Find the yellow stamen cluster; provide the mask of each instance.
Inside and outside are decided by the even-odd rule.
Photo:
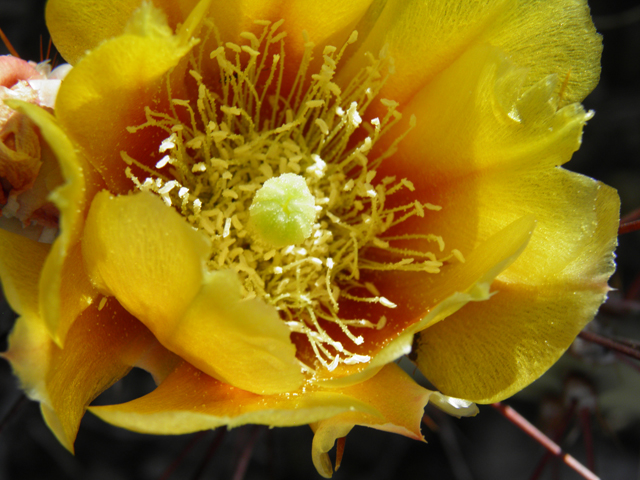
[[[260,297],[280,311],[290,330],[306,335],[321,365],[332,371],[339,363],[352,364],[367,362],[371,358],[351,352],[342,343],[331,338],[322,326],[323,321],[335,323],[354,344],[361,345],[363,337],[352,333],[355,328],[384,328],[385,315],[375,324],[367,320],[341,318],[339,310],[339,298],[379,304],[392,310],[397,305],[381,295],[375,285],[360,280],[360,270],[417,270],[437,273],[446,259],[438,259],[435,253],[394,248],[390,242],[408,237],[384,237],[384,232],[413,216],[424,216],[425,209],[438,210],[437,206],[415,202],[393,208],[386,207],[388,197],[404,189],[415,190],[410,180],[387,177],[374,182],[378,165],[395,150],[399,137],[384,153],[372,159],[367,157],[373,146],[401,117],[395,102],[382,98],[388,114],[365,123],[361,116],[375,98],[394,65],[383,50],[378,59],[369,54],[369,63],[343,91],[333,80],[338,63],[348,45],[357,40],[355,31],[340,51],[329,45],[323,49],[323,64],[317,73],[308,74],[314,45],[305,38],[305,52],[291,87],[283,91],[285,70],[284,47],[286,32],[279,32],[282,22],[259,22],[264,28],[260,38],[247,31],[241,35],[248,44],[221,43],[209,56],[219,71],[219,81],[206,85],[201,74],[202,58],[193,57],[191,72],[199,97],[194,101],[171,98],[172,114],[165,114],[146,109],[147,123],[130,129],[161,127],[168,135],[158,149],[164,155],[146,180],[140,181],[128,166],[127,173],[139,190],[152,191],[177,210],[196,228],[210,236],[212,246],[209,269],[233,269],[241,277],[245,297]],[[251,224],[250,209],[256,193],[271,178],[293,174],[303,179],[314,200],[316,212],[309,235],[297,244],[284,246],[262,241]],[[392,263],[380,263],[364,256],[369,249],[385,250],[398,259]],[[437,244],[441,252],[445,246],[441,237],[423,234],[422,238]],[[141,165],[123,152],[123,159],[130,165]],[[210,25],[210,35],[218,36],[214,25]],[[191,120],[186,124],[178,119],[186,116]],[[357,295],[353,291],[370,293]]]

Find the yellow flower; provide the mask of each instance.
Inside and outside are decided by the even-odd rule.
[[[364,425],[421,439],[419,424],[427,400],[459,416],[476,412],[472,402],[489,403],[508,397],[540,376],[562,354],[604,300],[613,262],[619,203],[612,188],[558,167],[577,149],[588,114],[578,103],[597,84],[601,46],[584,1],[356,1],[352,2],[180,0],[149,3],[66,0],[49,0],[47,11],[49,29],[60,52],[74,67],[60,87],[54,117],[30,104],[10,103],[36,123],[58,157],[66,182],[53,196],[60,213],[60,234],[51,248],[1,232],[0,275],[8,298],[19,315],[6,355],[30,397],[40,401],[45,421],[70,451],[81,419],[91,400],[137,365],[151,372],[159,385],[152,393],[128,403],[89,409],[110,423],[141,432],[167,434],[252,423],[280,426],[310,424],[314,430],[313,462],[325,477],[333,471],[326,452],[355,425]],[[408,353],[440,393],[421,388],[393,362]]]

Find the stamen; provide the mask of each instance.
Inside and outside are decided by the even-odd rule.
[[[388,197],[402,191],[405,196],[416,190],[410,180],[387,177],[376,181],[377,168],[385,158],[391,156],[406,133],[395,138],[386,150],[372,157],[375,145],[402,118],[396,101],[380,99],[388,114],[365,122],[365,115],[394,66],[383,50],[378,58],[368,53],[368,63],[343,90],[332,81],[343,53],[358,38],[355,31],[341,49],[325,45],[320,71],[309,73],[314,45],[305,37],[304,52],[289,94],[283,95],[286,32],[279,32],[282,22],[256,22],[263,27],[261,36],[247,31],[239,36],[248,44],[222,43],[215,25],[209,24],[206,36],[216,38],[219,46],[208,54],[202,51],[194,53],[190,74],[199,98],[194,102],[173,97],[171,85],[167,85],[171,115],[145,108],[145,124],[127,128],[131,133],[143,128],[161,128],[167,135],[158,147],[162,158],[151,169],[122,153],[127,175],[138,190],[153,192],[181,213],[191,225],[209,235],[212,246],[209,269],[231,269],[239,274],[246,298],[259,297],[276,308],[291,332],[305,335],[320,367],[332,371],[341,364],[352,365],[369,362],[370,357],[350,351],[347,344],[363,345],[366,341],[365,329],[384,329],[388,318],[382,314],[377,322],[340,316],[340,299],[376,304],[385,309],[396,309],[396,303],[380,294],[379,286],[359,280],[361,270],[399,270],[437,273],[448,259],[465,260],[457,249],[444,259],[430,251],[402,248],[402,240],[420,240],[436,243],[441,253],[445,242],[435,234],[384,235],[390,229],[440,206],[414,201],[388,207]],[[219,79],[206,84],[200,65],[208,57],[219,70]],[[343,342],[331,337],[322,325],[336,324],[344,335]],[[388,262],[375,261],[368,253],[382,251]],[[149,176],[140,182],[131,169],[145,172]],[[304,371],[314,371],[314,365],[304,365]],[[412,116],[409,130],[417,123]]]

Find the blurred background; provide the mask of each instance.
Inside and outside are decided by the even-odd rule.
[[[177,479],[284,479],[319,478],[310,459],[312,433],[308,427],[277,429],[249,426],[236,429],[168,437],[146,436],[110,427],[88,413],[82,423],[76,443],[76,456],[72,456],[56,441],[43,422],[37,404],[24,399],[6,361],[0,360],[0,479],[156,480]],[[640,479],[640,362],[579,339],[570,352],[542,378],[507,402],[551,437],[557,435],[564,449],[584,464],[590,464],[606,480]],[[423,431],[427,444],[357,426],[348,436],[342,465],[334,479],[387,479],[396,478],[474,480],[525,479],[576,479],[583,478],[553,459],[545,459],[545,450],[490,406],[481,406],[478,417],[458,420],[427,407]],[[582,147],[566,167],[598,179],[616,188],[622,198],[622,216],[640,208],[640,2],[631,0],[590,0],[596,26],[604,38],[601,83],[583,104],[597,113],[585,128]],[[616,288],[590,328],[597,333],[634,345],[640,345],[640,232],[622,235],[618,252],[618,269],[610,284]],[[43,16],[45,0],[0,0],[0,26],[23,59],[41,60],[40,40],[46,50],[49,40]],[[110,404],[153,389],[152,381],[144,372],[134,371],[96,401]],[[0,350],[6,350],[6,338],[16,317],[4,302],[0,307]],[[9,52],[0,44],[0,55]]]

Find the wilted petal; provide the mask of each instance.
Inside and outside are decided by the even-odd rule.
[[[10,55],[0,56],[0,86],[9,88],[15,85],[19,80],[38,79],[43,77],[34,67],[34,64]]]

